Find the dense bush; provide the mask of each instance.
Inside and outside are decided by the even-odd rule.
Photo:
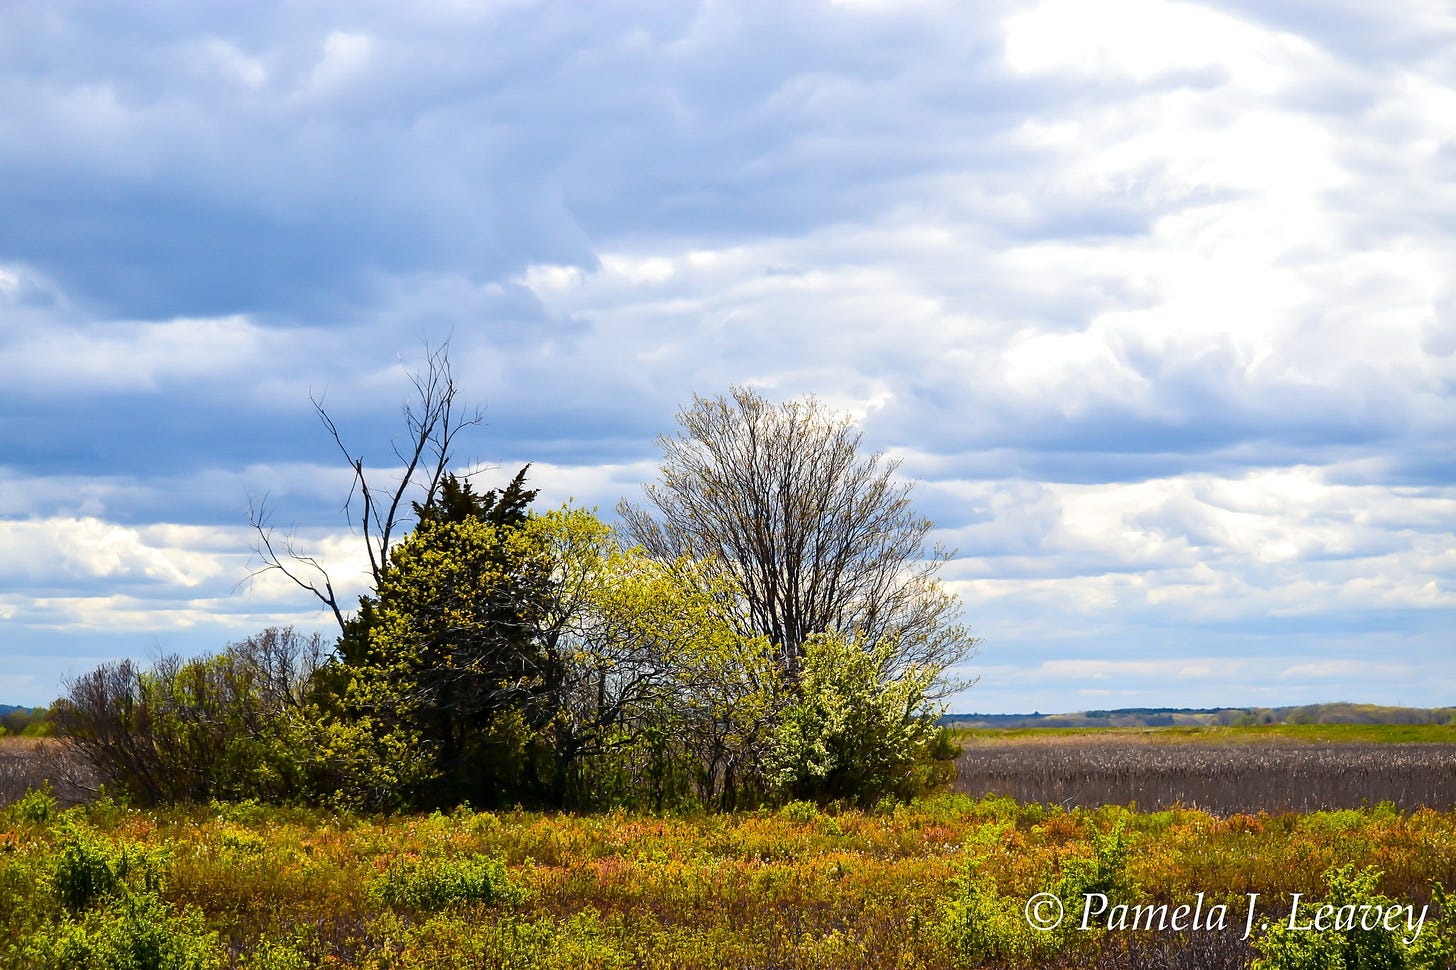
[[[1395,907],[1414,906],[1410,901],[1401,903],[1376,891],[1382,874],[1372,866],[1357,872],[1353,863],[1325,872],[1326,898],[1306,906],[1308,912],[1326,904],[1334,909],[1327,929],[1312,928],[1310,921],[1297,926],[1281,920],[1254,943],[1261,956],[1250,970],[1444,970],[1456,955],[1456,913],[1451,896],[1438,884],[1433,887],[1435,918],[1427,918],[1417,934],[1403,925],[1392,931],[1382,919],[1376,926],[1361,925],[1364,913],[1387,914]]]
[[[301,637],[291,629],[273,629],[233,645],[217,656],[186,661],[169,655],[145,669],[128,660],[103,665],[69,682],[66,695],[51,708],[60,733],[94,765],[108,785],[142,803],[253,797],[281,800],[306,793],[318,727],[307,697],[324,647],[319,636]]]
[[[127,894],[110,907],[90,910],[78,918],[69,917],[32,935],[12,953],[19,965],[35,970],[213,970],[225,964],[217,945],[218,933],[207,931],[199,913],[176,914],[152,893]]]
[[[419,909],[437,909],[459,903],[478,903],[487,904],[517,902],[522,898],[521,890],[510,880],[502,863],[495,859],[484,857],[463,858],[428,858],[392,864],[373,885],[373,889],[385,903]]]
[[[945,734],[934,726],[940,711],[927,697],[939,671],[934,668],[910,668],[892,676],[886,673],[895,658],[895,646],[888,641],[873,645],[841,635],[821,635],[805,641],[796,693],[782,712],[767,770],[774,790],[792,798],[848,799],[868,807],[887,795],[909,799],[940,781],[932,766],[946,755]]]
[[[52,883],[56,896],[70,911],[78,912],[101,900],[126,895],[132,887],[144,893],[159,889],[164,862],[160,851],[126,843],[116,844],[107,841],[85,826],[68,821],[63,825],[60,845],[53,864]]]

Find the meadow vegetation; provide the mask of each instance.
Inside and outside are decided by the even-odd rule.
[[[42,790],[0,812],[0,964],[6,967],[440,967],[1031,967],[1242,967],[1259,958],[1282,970],[1298,966],[1449,967],[1454,913],[1438,887],[1456,885],[1456,812],[1365,810],[1219,816],[1187,808],[1144,813],[1113,805],[1079,810],[949,793],[866,810],[798,801],[759,810],[678,815],[619,810],[593,814],[470,810],[385,816],[244,802],[129,809],[105,797],[63,812]],[[1392,948],[1382,963],[1289,962],[1290,934],[1257,931],[1245,942],[1243,916],[1249,892],[1260,893],[1260,911],[1276,922],[1288,913],[1292,892],[1317,901],[1343,894],[1433,906],[1416,950],[1372,937],[1359,946]],[[1072,909],[1088,891],[1133,904],[1227,903],[1232,914],[1223,930],[1175,931],[1063,927],[1045,934],[1027,927],[1021,907],[1035,892],[1054,892]],[[1326,950],[1349,942],[1326,933]]]

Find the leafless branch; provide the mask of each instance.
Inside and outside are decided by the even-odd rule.
[[[352,527],[356,498],[359,504],[358,520],[372,579],[377,589],[387,565],[390,546],[413,501],[425,506],[433,502],[451,462],[457,437],[461,432],[484,422],[484,411],[476,407],[462,411],[449,359],[449,341],[432,348],[427,343],[424,369],[408,374],[416,396],[402,406],[406,429],[405,442],[393,441],[390,449],[402,468],[394,482],[382,487],[369,469],[362,454],[349,449],[333,417],[325,410],[323,396],[309,398],[319,419],[352,471],[350,490],[342,508]],[[256,535],[253,551],[261,565],[249,575],[249,579],[276,570],[328,607],[343,631],[346,619],[326,568],[314,557],[298,552],[291,535],[279,540],[269,523],[265,497],[255,504],[250,498],[249,521]]]
[[[889,675],[929,663],[946,670],[970,657],[975,641],[956,621],[960,603],[939,584],[937,574],[952,553],[927,543],[934,524],[912,510],[909,484],[894,481],[898,463],[878,453],[860,456],[860,435],[849,418],[830,411],[813,399],[774,404],[746,388],[734,388],[728,396],[698,397],[678,415],[680,433],[658,439],[663,451],[660,482],[645,486],[645,506],[618,505],[626,535],[664,563],[682,555],[723,564],[740,586],[750,627],[778,646],[783,672],[795,680],[803,641],[813,634],[835,630],[862,635],[869,644],[891,638],[898,646]],[[947,678],[940,682],[945,693],[965,685]]]

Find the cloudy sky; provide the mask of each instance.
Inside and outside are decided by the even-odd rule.
[[[357,592],[363,550],[340,512],[349,476],[309,405],[321,396],[352,448],[384,467],[412,365],[448,337],[457,381],[488,421],[461,449],[495,485],[528,460],[545,500],[612,507],[655,475],[656,443],[684,401],[746,383],[777,399],[811,393],[860,417],[867,446],[894,454],[956,558],[946,571],[983,646],[973,665],[981,681],[953,706],[982,712],[1357,701],[1425,706],[1456,703],[1456,15],[1444,0],[905,2],[534,3],[526,0],[208,4],[17,2],[0,14],[0,703],[48,703],[64,678],[108,659],[206,651],[274,623],[328,631],[332,621],[277,575],[250,584],[250,494]]]

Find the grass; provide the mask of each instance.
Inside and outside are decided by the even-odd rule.
[[[633,814],[454,813],[374,819],[296,809],[219,805],[141,812],[101,803],[49,816],[7,814],[0,823],[0,966],[21,967],[25,946],[121,908],[117,891],[72,913],[53,887],[57,861],[78,851],[102,860],[144,859],[111,882],[131,880],[135,897],[153,900],[192,944],[207,943],[218,967],[732,967],[931,968],[965,964],[945,935],[947,914],[971,859],[980,885],[1012,901],[1047,888],[1070,861],[1094,855],[1093,833],[1126,832],[1128,881],[1148,900],[1181,901],[1203,891],[1211,899],[1257,891],[1272,901],[1321,891],[1320,873],[1337,864],[1379,865],[1382,890],[1402,900],[1428,901],[1434,881],[1456,886],[1456,812],[1367,810],[1216,817],[1194,810],[1135,812],[1119,807],[1074,810],[947,794],[884,812],[827,812],[798,804],[786,810],[680,817]],[[1049,965],[1133,966],[1172,944],[1169,938],[1146,934],[1074,940]],[[1202,949],[1204,965],[1243,966],[1251,953],[1246,945],[1226,934],[1182,941]]]
[[[16,736],[0,737],[0,807],[16,800],[28,791],[48,785],[67,804],[81,802],[96,785],[95,774],[56,739]]]
[[[1024,801],[1071,805],[1130,804],[1156,809],[1177,805],[1196,806],[1221,815],[1259,811],[1337,809],[1389,802],[1401,809],[1456,808],[1456,745],[1405,741],[1413,731],[1431,735],[1428,728],[1393,726],[1374,734],[1365,726],[1341,725],[1288,728],[1186,728],[962,732],[956,789],[973,795],[1002,794]]]

